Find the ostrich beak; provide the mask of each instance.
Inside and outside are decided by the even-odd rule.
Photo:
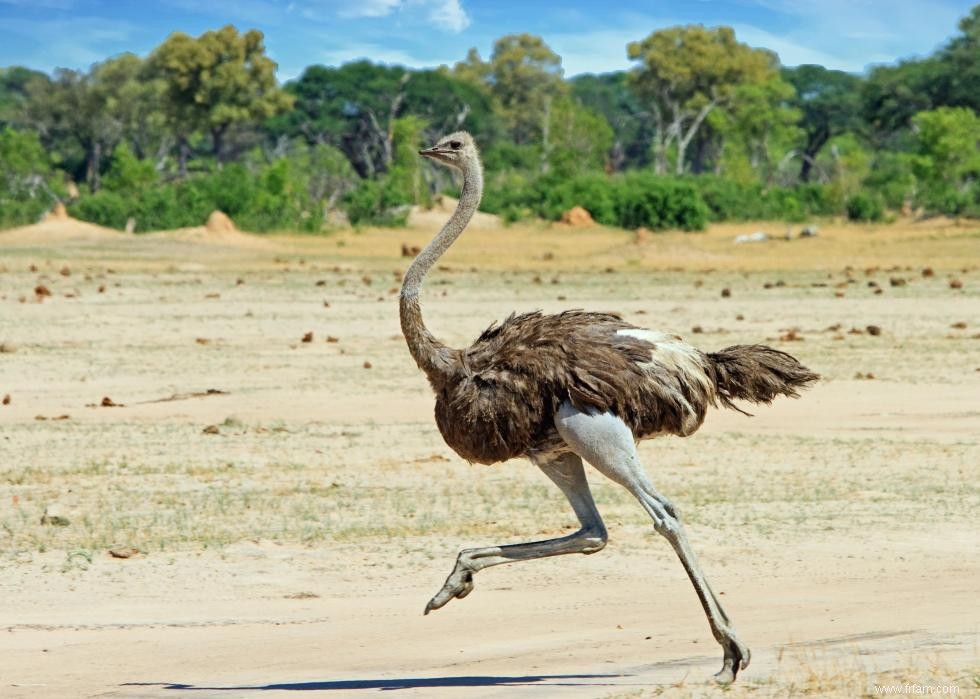
[[[429,148],[420,150],[418,152],[419,155],[425,157],[436,157],[440,152],[438,146],[434,146]]]

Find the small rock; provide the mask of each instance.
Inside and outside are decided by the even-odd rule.
[[[691,332],[695,334],[700,334],[704,332],[703,327],[699,325],[696,325],[692,327]]]
[[[313,599],[320,598],[320,595],[316,593],[305,591],[289,594],[284,596],[285,599]]]
[[[866,325],[866,331],[869,335],[876,336],[880,336],[882,331],[879,326],[875,325]]]
[[[339,342],[339,338],[334,336],[328,335],[326,338],[326,342],[329,343],[337,343]]]
[[[897,277],[893,277],[889,279],[891,287],[898,287],[906,285],[906,279]]]
[[[958,279],[953,279],[949,281],[949,287],[953,289],[961,289],[963,286],[963,282]]]
[[[367,369],[371,369],[372,367],[372,365],[370,361],[364,361],[363,366],[363,368]]]
[[[324,280],[318,280],[315,284],[316,287],[322,287],[326,285],[326,281]]]
[[[52,296],[52,293],[49,288],[42,284],[35,286],[34,293],[38,297]]]
[[[721,291],[721,297],[726,298],[730,297],[731,296],[731,292],[730,288],[723,288]]]
[[[958,321],[960,322],[953,323],[950,327],[954,329],[966,329],[967,327],[967,323],[962,321]]]
[[[313,342],[314,336],[314,332],[310,331],[304,334],[301,341],[304,343],[309,343]]]
[[[121,405],[114,402],[110,397],[107,396],[102,399],[100,403],[101,407],[122,407]]]
[[[922,269],[921,273],[923,277],[933,277],[934,275],[934,271],[931,267],[927,267]]]
[[[11,354],[17,352],[18,348],[15,344],[8,342],[0,343],[0,354]]]
[[[209,425],[202,429],[202,434],[220,434],[220,428],[216,425]]]
[[[7,393],[2,399],[2,405],[6,406],[11,404],[11,396]]]
[[[60,271],[60,274],[65,277],[70,277],[71,275],[71,271],[69,267],[64,265]]]
[[[106,292],[106,286],[104,285],[100,285],[97,290],[97,292],[101,294]]]
[[[791,341],[803,341],[804,339],[802,335],[794,328],[790,329],[779,337],[780,340],[788,342]]]
[[[140,549],[133,547],[116,547],[108,550],[108,552],[112,557],[122,559],[128,559],[140,553]]]

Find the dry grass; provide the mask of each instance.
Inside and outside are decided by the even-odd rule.
[[[848,699],[887,696],[926,695],[932,687],[932,696],[975,696],[980,687],[980,666],[954,668],[940,655],[924,658],[911,653],[895,658],[896,667],[879,667],[882,663],[881,658],[865,659],[853,647],[850,653],[839,655],[816,652],[802,652],[789,649],[779,655],[778,669],[772,676],[760,679],[755,677],[744,678],[730,687],[709,687],[698,681],[690,683],[683,682],[650,690],[607,695],[606,699],[649,699],[653,697],[669,697],[679,699],[699,699],[722,696],[731,698],[778,699],[803,696]]]
[[[408,262],[400,256],[401,243],[422,244],[431,230],[349,232],[326,238],[276,237],[266,246],[209,245],[171,238],[4,242],[0,233],[0,338],[18,351],[0,355],[0,392],[13,400],[0,408],[0,563],[29,565],[44,552],[64,552],[64,570],[78,574],[113,544],[178,555],[255,540],[321,546],[392,547],[426,558],[464,543],[525,540],[571,530],[575,521],[550,482],[523,462],[485,468],[465,465],[444,446],[431,420],[431,399],[399,336],[395,290]],[[751,421],[734,415],[714,417],[695,438],[655,440],[641,447],[657,485],[678,503],[698,542],[714,542],[711,565],[737,580],[756,575],[743,561],[759,549],[816,580],[837,581],[884,574],[895,559],[924,567],[935,557],[960,574],[973,564],[964,558],[980,509],[976,391],[980,385],[980,225],[943,222],[884,226],[825,225],[817,239],[735,246],[734,234],[776,225],[715,226],[706,234],[666,233],[638,246],[621,230],[525,226],[471,232],[432,276],[425,300],[428,323],[451,345],[464,345],[492,320],[514,309],[581,307],[622,311],[629,322],[678,332],[705,350],[760,340],[791,352],[825,376],[821,386],[799,404],[784,402]],[[975,662],[907,659],[877,669],[845,654],[831,657],[788,651],[770,680],[747,677],[730,696],[869,696],[870,685],[948,682],[975,688]],[[656,540],[643,511],[622,490],[593,478],[597,500],[617,545],[636,548]],[[703,686],[676,685],[636,696],[712,696]],[[71,521],[64,527],[40,524],[45,509],[54,505]],[[857,572],[825,571],[841,558],[861,560]],[[53,294],[38,300],[32,290],[41,283]],[[106,395],[125,407],[96,407]],[[952,274],[964,284],[950,289]]]

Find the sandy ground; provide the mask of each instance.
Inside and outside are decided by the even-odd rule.
[[[612,538],[604,552],[500,567],[479,574],[474,594],[424,618],[421,609],[445,578],[460,547],[544,538],[573,530],[574,519],[556,489],[527,462],[471,467],[445,448],[431,419],[432,399],[399,334],[395,291],[406,266],[399,246],[423,244],[432,228],[338,234],[327,238],[208,236],[203,232],[129,236],[61,223],[0,234],[0,397],[11,396],[0,409],[0,697],[151,697],[308,696],[559,697],[715,696],[721,691],[706,681],[721,663],[697,600],[674,555],[627,493],[589,474]],[[980,575],[977,478],[980,468],[980,226],[945,221],[874,227],[827,225],[817,239],[734,246],[731,238],[764,225],[719,226],[702,235],[664,234],[638,245],[627,232],[540,226],[497,228],[489,220],[466,236],[429,281],[425,297],[428,325],[450,344],[465,345],[489,322],[514,310],[584,308],[621,311],[631,323],[675,331],[706,350],[760,340],[794,353],[826,379],[801,399],[754,409],[755,418],[715,411],[694,438],[647,441],[640,448],[654,481],[679,504],[705,568],[754,658],[727,696],[876,696],[873,684],[952,685],[964,696],[977,690]],[[142,553],[125,560],[108,555],[113,546],[138,547]],[[45,512],[67,519],[67,527],[41,523]]]

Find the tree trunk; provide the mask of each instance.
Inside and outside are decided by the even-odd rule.
[[[100,188],[100,170],[102,155],[102,147],[101,143],[95,142],[89,146],[87,155],[86,166],[86,181],[90,189],[94,193]]]
[[[829,139],[830,135],[829,130],[821,128],[809,136],[801,158],[801,163],[800,178],[802,182],[809,182],[812,170],[813,160]]]
[[[190,154],[190,148],[186,136],[180,135],[178,138],[177,149],[178,171],[181,178],[186,177],[187,173],[187,164]]]
[[[552,102],[550,94],[544,98],[544,107],[542,119],[542,144],[541,163],[540,165],[542,174],[546,174],[550,166],[550,157],[552,148],[550,141],[551,115],[551,106]]]
[[[225,148],[225,138],[229,125],[227,123],[211,128],[212,142],[212,152],[220,168],[224,164]]]
[[[669,135],[665,129],[663,115],[659,107],[653,104],[652,111],[654,116],[655,128],[655,133],[653,139],[654,172],[657,174],[665,174],[667,169],[666,156],[666,150],[669,140]]]
[[[705,119],[718,103],[717,99],[712,99],[698,111],[686,132],[683,128],[683,120],[687,115],[675,107],[674,110],[675,118],[673,126],[677,135],[677,149],[676,174],[683,174],[685,162],[685,150],[698,131]]]

